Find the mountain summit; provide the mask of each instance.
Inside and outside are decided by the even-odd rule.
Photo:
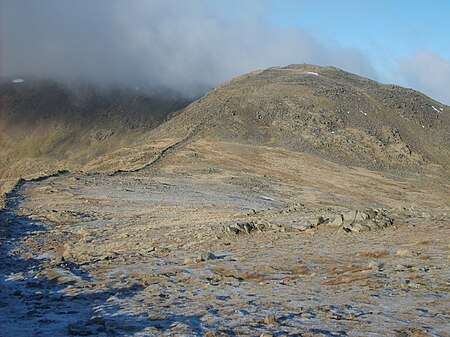
[[[361,166],[373,169],[418,169],[432,163],[449,168],[450,107],[433,100],[419,92],[394,85],[383,84],[331,67],[321,67],[305,64],[271,68],[253,72],[234,79],[213,90],[205,96],[174,115],[171,119],[155,131],[155,137],[170,136],[195,131],[198,136],[272,146],[318,155],[342,164]]]

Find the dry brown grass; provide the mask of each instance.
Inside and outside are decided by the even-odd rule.
[[[366,280],[372,277],[370,276],[372,275],[356,273],[358,274],[344,276],[328,280],[323,282],[322,284],[327,285],[337,285],[353,283],[359,281]]]
[[[374,250],[372,251],[367,251],[359,252],[355,254],[357,257],[368,258],[381,258],[390,256],[389,251],[385,250]]]
[[[334,267],[328,270],[328,274],[331,275],[340,275],[348,273],[354,273],[364,271],[372,269],[371,268],[367,266],[349,265],[345,267]]]

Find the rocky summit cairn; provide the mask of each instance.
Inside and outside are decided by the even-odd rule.
[[[339,231],[346,232],[346,233],[353,232],[369,231],[374,230],[385,228],[393,224],[393,219],[389,217],[385,214],[385,210],[379,209],[373,209],[369,209],[361,210],[353,210],[343,214],[339,214],[329,225],[332,226],[339,227]]]

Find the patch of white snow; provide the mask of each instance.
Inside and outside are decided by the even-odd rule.
[[[12,82],[15,83],[23,83],[24,81],[24,79],[18,78],[17,79],[13,79]]]
[[[315,72],[312,72],[308,71],[304,73],[317,76],[319,76],[319,74]]]
[[[439,113],[441,113],[441,111],[440,110],[436,108],[432,105],[431,107],[434,108],[432,109]]]

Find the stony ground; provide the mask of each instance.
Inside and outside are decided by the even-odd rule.
[[[139,171],[114,175],[70,173],[23,184],[9,197],[9,208],[1,214],[0,336],[62,336],[66,335],[135,336],[450,336],[450,244],[448,183],[438,177],[400,176],[341,166],[313,157],[280,149],[201,140],[181,144],[153,165]],[[395,221],[385,229],[346,234],[327,222],[340,214],[367,208],[380,208]],[[266,223],[266,230],[237,234],[225,233],[223,227],[237,223]]]

